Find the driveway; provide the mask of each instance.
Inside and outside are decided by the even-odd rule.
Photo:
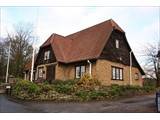
[[[94,112],[101,113],[130,113],[134,112],[138,113],[145,112],[145,113],[150,112],[156,112],[155,99],[155,95],[136,96],[137,97],[128,98],[120,100],[112,101],[104,101],[92,102],[78,103],[74,102],[64,103],[46,102],[26,102],[14,100],[9,98],[5,95],[0,95],[0,112],[19,113],[33,113],[31,112],[38,113],[43,113],[47,112],[56,113],[80,113],[96,113]]]

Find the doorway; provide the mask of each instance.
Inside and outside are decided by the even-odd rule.
[[[50,65],[48,66],[47,67],[46,79],[51,85],[51,82],[52,84],[55,79],[55,65]]]

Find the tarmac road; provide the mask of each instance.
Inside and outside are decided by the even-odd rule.
[[[3,113],[46,113],[149,113],[147,112],[152,113],[156,112],[155,97],[155,95],[136,96],[131,98],[127,98],[119,100],[113,101],[100,101],[88,102],[80,103],[72,102],[66,103],[44,102],[27,102],[15,100],[10,98],[3,94],[0,94],[0,112]]]

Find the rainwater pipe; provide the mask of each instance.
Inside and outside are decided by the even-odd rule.
[[[91,72],[92,64],[88,59],[87,61],[89,64],[89,75],[92,76]]]
[[[132,85],[132,51],[129,52],[130,56],[130,85]]]

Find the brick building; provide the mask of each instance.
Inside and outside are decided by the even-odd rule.
[[[57,34],[53,34],[41,45],[37,56],[34,64],[35,70],[35,81],[46,80],[51,83],[55,80],[63,80],[78,79],[82,77],[84,73],[88,73],[105,85],[116,84],[125,85],[129,84],[142,86],[142,76],[144,73],[142,69],[136,59],[129,45],[124,31],[120,27],[120,26],[111,19],[80,31],[67,36],[62,36]]]

